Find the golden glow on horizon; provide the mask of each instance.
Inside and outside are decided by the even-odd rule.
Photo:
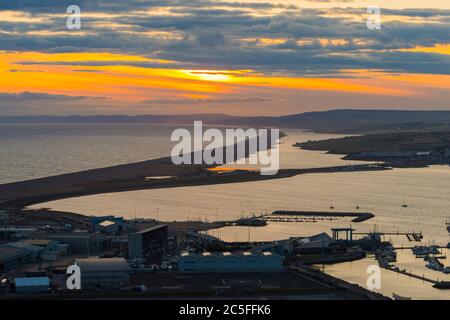
[[[440,88],[450,88],[450,75],[411,74],[392,74],[376,70],[341,70],[342,74],[351,76],[347,78],[331,77],[319,77],[277,76],[258,73],[251,70],[181,70],[168,68],[172,62],[138,56],[110,53],[57,53],[53,54],[33,52],[0,52],[0,86],[3,93],[39,92],[43,93],[91,96],[100,96],[122,101],[137,102],[158,98],[165,99],[177,98],[198,99],[214,98],[216,95],[237,94],[250,90],[279,90],[322,91],[365,94],[385,96],[411,96],[423,94],[408,86],[413,85]],[[128,65],[138,62],[160,64],[161,68],[154,67],[150,68]],[[106,62],[103,65],[89,65],[89,62]],[[109,66],[107,62],[113,62]]]
[[[231,81],[232,78],[227,74],[217,70],[181,70],[181,72],[185,73],[195,79],[203,80],[208,81],[215,81],[224,82]]]
[[[430,53],[434,53],[446,55],[450,55],[450,44],[438,44],[432,47],[427,47],[421,46],[413,48],[407,49],[401,49],[397,51],[408,52],[417,52]]]

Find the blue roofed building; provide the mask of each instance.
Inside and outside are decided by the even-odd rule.
[[[48,277],[25,277],[21,278],[15,278],[14,282],[15,282],[16,293],[39,293],[46,292],[50,290],[50,281]]]

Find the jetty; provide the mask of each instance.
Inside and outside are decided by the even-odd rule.
[[[272,216],[288,216],[290,220],[294,223],[297,218],[299,220],[305,217],[353,217],[352,222],[357,223],[365,221],[370,219],[374,217],[375,215],[371,213],[365,212],[342,212],[320,211],[296,211],[278,210],[273,212],[272,211]]]
[[[423,275],[418,275],[411,272],[405,271],[407,270],[401,270],[397,268],[399,267],[385,266],[379,266],[387,270],[391,271],[408,276],[412,278],[418,279],[432,284],[435,288],[444,289],[450,289],[450,286],[446,285],[445,286],[446,281],[441,281],[428,278]]]
[[[394,232],[378,232],[376,233],[382,236],[406,236],[407,239],[411,242],[420,242],[423,238],[423,234],[420,232],[401,232],[398,231]],[[365,232],[355,232],[352,234],[357,235],[366,235],[369,233]],[[397,248],[400,249],[404,249],[402,248]]]

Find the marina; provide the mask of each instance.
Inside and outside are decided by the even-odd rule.
[[[304,217],[350,217],[354,218],[351,221],[355,223],[362,222],[370,219],[374,217],[374,214],[370,213],[358,212],[328,212],[306,211],[289,211],[277,210],[272,213],[272,215],[279,216],[287,216],[290,221],[294,222],[298,219],[302,219]],[[269,218],[273,221],[277,221],[273,218]]]

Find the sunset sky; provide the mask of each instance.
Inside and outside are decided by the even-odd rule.
[[[221,113],[236,115],[277,115],[342,108],[417,109],[429,110],[450,109],[450,0],[271,0],[239,0],[235,1],[185,0],[0,0],[0,115],[138,114]],[[381,9],[381,30],[369,30],[366,26],[368,5],[378,5]],[[66,25],[68,5],[78,5],[81,9],[81,30],[69,30]]]

